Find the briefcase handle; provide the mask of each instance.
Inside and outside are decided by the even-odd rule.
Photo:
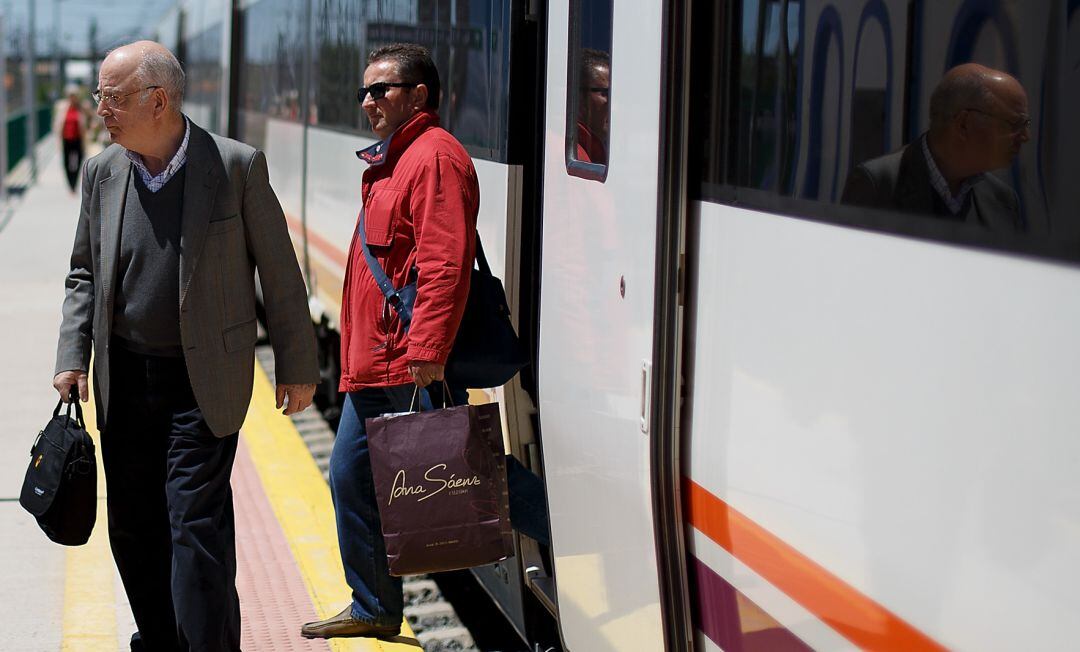
[[[78,391],[76,387],[72,386],[70,392],[65,414],[70,421],[73,405],[76,417],[75,421],[80,428],[85,430],[85,426],[82,409],[79,400]],[[58,402],[53,412],[53,418],[59,416],[61,407],[66,404],[61,398]]]

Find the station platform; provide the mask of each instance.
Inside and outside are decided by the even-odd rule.
[[[110,553],[106,523],[104,473],[99,469],[99,512],[94,534],[86,546],[66,548],[49,541],[17,501],[33,438],[48,419],[57,399],[51,383],[64,284],[81,195],[68,190],[55,140],[48,138],[39,145],[39,172],[35,181],[0,207],[0,394],[6,407],[0,415],[0,578],[0,649],[24,651],[127,651],[135,625]],[[238,554],[237,586],[241,601],[243,650],[352,650],[402,652],[423,649],[406,620],[400,636],[386,641],[371,639],[304,640],[298,633],[302,622],[335,615],[348,602],[349,591],[342,572],[329,487],[294,422],[274,408],[274,389],[267,371],[256,362],[254,397],[241,436],[233,474]],[[92,408],[87,410],[88,430],[97,437]]]

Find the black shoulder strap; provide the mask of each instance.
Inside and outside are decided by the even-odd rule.
[[[361,207],[359,219],[359,230],[358,234],[365,262],[382,293],[386,299],[400,314],[402,309],[399,295],[392,282],[372,253],[366,242],[365,215],[364,207]],[[491,277],[490,268],[482,247],[478,229],[475,236],[475,243],[476,263],[482,273]]]
[[[366,263],[380,290],[389,303],[396,308],[400,302],[398,294],[391,281],[381,266],[371,252],[366,242],[365,217],[365,209],[361,207],[359,222],[359,236],[363,255]]]

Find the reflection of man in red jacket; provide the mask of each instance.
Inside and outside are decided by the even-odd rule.
[[[408,411],[415,386],[431,386],[433,402],[440,403],[445,366],[465,307],[474,255],[479,186],[471,159],[457,140],[439,126],[438,109],[440,90],[439,74],[427,50],[417,45],[397,44],[380,48],[370,54],[359,99],[380,142],[357,155],[371,166],[363,174],[364,230],[354,232],[343,290],[340,391],[348,392],[330,462],[330,480],[346,579],[352,590],[352,603],[334,618],[303,625],[302,634],[310,639],[343,636],[392,636],[399,632],[403,615],[402,581],[389,575],[371,471],[363,419],[386,413]],[[416,282],[416,295],[408,332],[378,286],[363,257],[361,235],[396,289]]]
[[[583,52],[579,83],[576,159],[582,162],[606,165],[608,158],[609,125],[610,119],[609,94],[610,82],[610,53],[586,47]]]

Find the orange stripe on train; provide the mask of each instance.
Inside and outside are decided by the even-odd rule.
[[[947,649],[872,599],[863,594],[772,534],[690,479],[684,477],[684,498],[688,522],[855,645],[867,650],[924,651]]]
[[[346,252],[327,240],[319,234],[313,230],[307,229],[307,235],[309,243],[343,268],[345,268],[347,263],[347,256]],[[286,221],[290,230],[298,237],[303,237],[304,231],[304,226],[300,219],[290,214],[286,214]]]

